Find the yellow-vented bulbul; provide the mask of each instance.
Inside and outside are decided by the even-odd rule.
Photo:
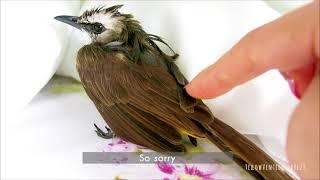
[[[168,55],[161,50],[155,42],[163,43],[171,49],[160,37],[145,32],[133,15],[121,13],[117,10],[123,5],[117,5],[107,8],[101,7],[86,11],[80,16],[57,16],[56,19],[88,33],[92,39],[92,43],[84,46],[79,50],[76,63],[80,78],[86,92],[106,122],[115,134],[124,140],[162,152],[181,152],[186,151],[182,141],[181,133],[189,136],[192,143],[196,145],[196,138],[207,138],[225,152],[231,152],[235,161],[241,166],[250,165],[278,165],[275,161],[240,133],[213,116],[210,110],[201,100],[193,98],[186,93],[184,87],[188,82],[174,62],[178,55]],[[250,171],[256,178],[277,179],[292,179],[291,175],[284,170],[269,171],[265,170]],[[97,127],[99,135],[108,137],[110,133],[105,134]]]

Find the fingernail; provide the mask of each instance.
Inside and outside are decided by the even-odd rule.
[[[288,84],[292,93],[294,94],[296,98],[301,99],[301,95],[299,91],[298,90],[296,82],[295,83],[294,79],[290,78],[289,75],[286,74],[288,73],[280,72],[283,77],[284,77]]]

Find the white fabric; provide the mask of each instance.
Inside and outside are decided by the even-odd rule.
[[[68,38],[71,32],[66,26],[55,21],[54,18],[57,14],[74,14],[79,11],[80,6],[80,2],[76,1],[5,1],[1,3],[1,48],[1,63],[2,83],[1,91],[5,103],[3,107],[8,117],[12,116],[21,110],[40,90],[49,80],[56,71],[61,61],[64,57],[62,56],[68,44]]]

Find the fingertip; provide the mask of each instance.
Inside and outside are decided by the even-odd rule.
[[[210,83],[207,83],[207,79],[200,74],[190,82],[185,88],[188,94],[193,97],[195,98],[204,99],[214,98],[216,96],[216,92],[214,88],[213,89]]]
[[[213,66],[215,65],[210,65],[212,66],[209,66],[200,72],[197,76],[192,79],[190,83],[185,86],[186,90],[189,95],[195,98],[203,99],[207,99],[215,97],[215,93],[214,82],[212,84],[213,70]]]
[[[200,86],[199,88],[198,76],[202,73],[199,74],[190,81],[185,87],[186,90],[189,95],[195,98],[201,98],[198,96],[202,93],[199,93],[200,89],[199,91]]]
[[[193,97],[198,98],[197,95],[197,91],[192,82],[192,80],[190,83],[185,86],[186,91],[189,95]]]

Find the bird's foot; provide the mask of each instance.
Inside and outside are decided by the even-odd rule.
[[[110,139],[115,137],[115,135],[110,128],[106,127],[104,128],[108,131],[106,132],[102,131],[95,123],[94,125],[96,129],[95,131],[98,136],[105,139]]]

